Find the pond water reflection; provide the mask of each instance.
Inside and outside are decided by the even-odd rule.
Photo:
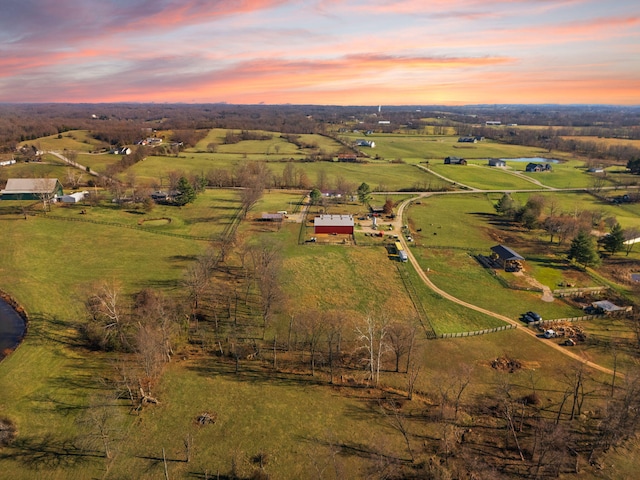
[[[0,360],[6,356],[6,353],[16,348],[24,336],[26,329],[25,321],[23,319],[5,300],[0,299]]]

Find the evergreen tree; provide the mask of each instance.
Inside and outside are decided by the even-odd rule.
[[[636,174],[640,174],[640,158],[636,158],[634,159],[628,160],[627,164],[627,168],[629,169],[631,173]]]
[[[586,267],[589,266],[598,266],[601,262],[594,239],[591,236],[584,232],[580,232],[572,241],[568,257],[570,260],[574,260],[578,263]]]
[[[515,215],[516,209],[516,204],[510,194],[505,193],[494,207],[496,211],[500,214],[511,218]]]
[[[609,233],[603,238],[602,243],[604,249],[613,255],[617,252],[622,250],[624,246],[625,237],[624,232],[620,224],[616,223],[611,229]]]
[[[196,197],[196,191],[188,180],[183,175],[178,181],[177,185],[177,189],[179,192],[175,199],[175,204],[181,206],[185,205],[194,201]]]
[[[371,198],[371,191],[370,186],[366,183],[363,182],[358,188],[357,191],[359,201],[363,204],[368,204]]]
[[[310,195],[310,200],[312,205],[317,205],[320,201],[322,197],[322,194],[320,190],[316,188],[315,188],[311,190]]]

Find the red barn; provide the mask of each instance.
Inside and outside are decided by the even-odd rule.
[[[321,215],[314,218],[314,234],[347,234],[352,235],[354,232],[354,221],[352,215]]]

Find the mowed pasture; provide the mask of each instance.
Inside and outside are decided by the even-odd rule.
[[[611,176],[602,176],[598,174],[589,173],[582,162],[578,160],[572,160],[551,165],[553,170],[541,172],[525,172],[527,163],[523,162],[518,165],[514,162],[507,163],[522,171],[524,175],[536,180],[549,187],[569,189],[572,188],[593,188],[597,185],[609,187],[617,185]]]
[[[319,180],[323,177],[329,189],[334,189],[339,179],[352,184],[355,190],[362,182],[368,183],[372,189],[380,191],[395,191],[428,188],[439,189],[444,187],[447,183],[411,164],[397,164],[375,161],[364,163],[322,162],[306,162],[301,160],[292,162],[296,169],[305,173],[311,184],[319,184]],[[281,176],[284,169],[290,162],[286,160],[277,160],[258,155],[253,158],[238,154],[210,154],[186,153],[177,157],[163,156],[151,156],[127,170],[134,173],[139,182],[149,185],[167,185],[169,172],[182,172],[188,174],[206,175],[209,171],[216,169],[224,169],[231,172],[241,163],[249,161],[265,161],[274,176]],[[120,176],[126,179],[126,172]]]
[[[442,159],[448,156],[456,156],[470,159],[491,158],[510,158],[543,156],[543,152],[539,148],[502,144],[488,140],[484,140],[474,144],[458,142],[459,136],[447,135],[420,135],[380,134],[376,133],[368,135],[350,133],[338,135],[354,143],[358,139],[364,139],[375,142],[375,148],[360,147],[361,151],[373,157],[378,156],[388,160],[392,160],[398,158],[413,163],[425,160]]]
[[[39,138],[35,140],[21,142],[20,145],[35,145],[39,150],[46,151],[52,150],[61,152],[65,150],[80,152],[90,152],[110,147],[104,142],[97,140],[86,130],[74,130],[71,131]]]
[[[45,155],[41,161],[35,162],[21,162],[8,166],[2,167],[0,171],[0,175],[3,179],[14,178],[58,178],[63,182],[69,167],[55,156]]]
[[[217,190],[209,189],[200,194],[194,203],[181,207],[166,205],[155,205],[151,211],[145,211],[127,204],[105,204],[95,207],[83,203],[67,205],[61,204],[56,205],[51,213],[47,214],[47,218],[87,223],[98,223],[137,229],[151,233],[215,239],[234,221],[239,214],[240,203],[238,197],[238,190]]]
[[[483,165],[474,164],[462,165],[446,165],[441,162],[437,163],[430,163],[428,166],[429,169],[457,183],[484,190],[506,190],[529,189],[541,189],[540,185],[501,168],[494,168]]]
[[[107,167],[117,163],[122,159],[122,155],[118,155],[106,153],[93,154],[87,153],[78,153],[75,161],[82,166],[91,168],[94,171],[103,174],[107,171]]]

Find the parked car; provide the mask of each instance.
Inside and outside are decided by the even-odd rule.
[[[527,311],[523,316],[523,318],[527,323],[532,322],[537,322],[542,321],[542,317],[537,313],[532,311]]]
[[[523,322],[528,323],[532,322],[534,321],[532,317],[531,317],[526,313],[524,314],[522,314],[520,318]]]

